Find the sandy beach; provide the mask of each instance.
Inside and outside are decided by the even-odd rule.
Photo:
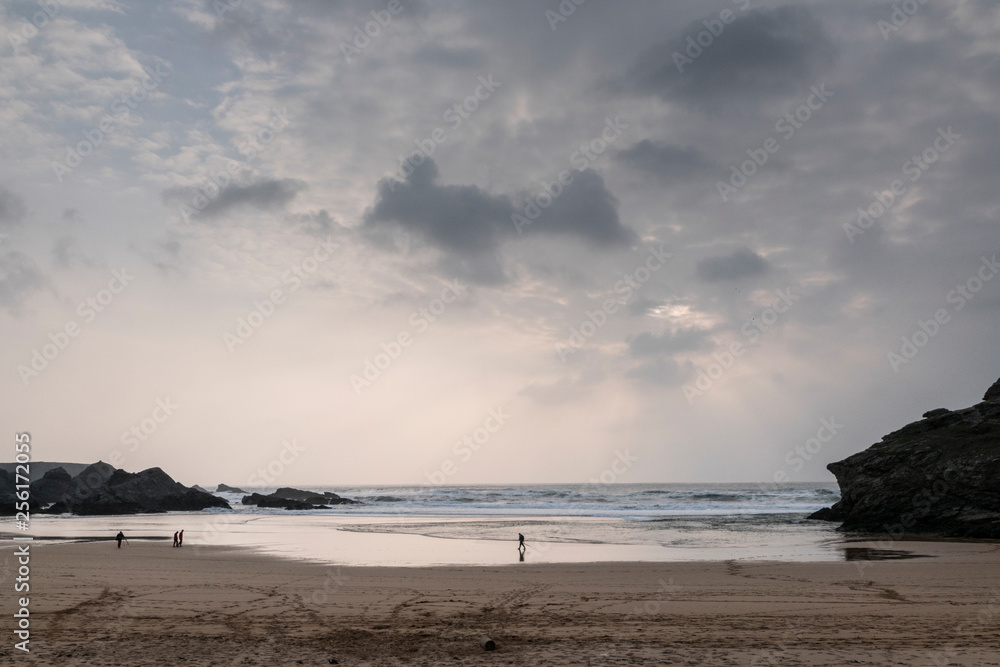
[[[192,546],[174,550],[168,542],[131,539],[131,544],[117,550],[113,542],[37,545],[32,549],[31,657],[14,651],[10,637],[0,650],[3,660],[43,665],[159,665],[168,660],[187,665],[328,664],[355,665],[636,665],[641,664],[780,665],[1000,665],[1000,543],[898,542],[892,547],[928,557],[832,563],[715,562],[510,565],[501,567],[345,568],[260,555],[245,549]],[[486,653],[478,643],[484,634],[496,641],[497,650]],[[858,542],[851,549],[874,546]],[[4,607],[13,610],[12,595]]]

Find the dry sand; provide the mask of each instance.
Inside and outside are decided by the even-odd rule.
[[[721,562],[518,565],[482,568],[345,568],[272,558],[230,548],[186,546],[176,550],[167,542],[133,540],[119,551],[112,542],[37,545],[32,549],[31,596],[32,639],[30,657],[13,650],[13,635],[5,630],[0,663],[50,665],[329,665],[332,658],[342,665],[921,665],[1000,665],[1000,545],[991,543],[899,543],[894,547],[935,555],[931,558],[869,562],[817,563]],[[484,633],[496,640],[497,650],[485,653],[478,643]],[[10,627],[14,593],[7,592],[3,608]]]

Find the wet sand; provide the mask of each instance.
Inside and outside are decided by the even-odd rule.
[[[31,564],[31,656],[15,655],[12,632],[0,648],[0,662],[45,665],[258,665],[268,664],[341,665],[796,665],[1000,665],[1000,545],[991,543],[896,542],[888,554],[865,550],[879,545],[848,543],[853,560],[835,563],[783,563],[748,561],[660,563],[526,564],[495,567],[345,568],[264,556],[248,550],[223,547],[171,547],[169,542],[131,539],[120,551],[112,541],[33,546]],[[6,568],[4,607],[8,627],[15,606],[11,572]],[[478,641],[488,634],[499,648],[485,653]]]

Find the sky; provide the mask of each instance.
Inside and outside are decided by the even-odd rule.
[[[107,0],[10,1],[0,8],[0,320],[0,401],[6,432],[30,432],[34,460],[112,463],[133,472],[157,465],[187,485],[578,483],[833,481],[824,466],[867,447],[930,409],[973,405],[1000,375],[997,341],[1000,322],[998,163],[1000,140],[1000,5],[986,0],[931,2],[698,0],[688,1],[177,0],[168,3]]]

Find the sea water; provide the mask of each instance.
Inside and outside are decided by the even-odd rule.
[[[798,561],[843,559],[843,544],[835,524],[806,520],[807,515],[840,499],[835,483],[811,484],[637,484],[537,485],[305,487],[315,491],[330,491],[362,503],[321,510],[293,511],[242,505],[242,494],[219,493],[234,509],[107,517],[33,516],[31,533],[44,542],[46,538],[92,539],[114,535],[120,528],[131,539],[156,538],[169,540],[175,530],[185,529],[185,547],[197,548],[210,545],[248,547],[270,554],[348,566],[500,565],[522,563],[517,548],[518,533],[526,535],[525,562],[683,561],[744,559]],[[245,490],[270,493],[274,488],[250,488]]]

